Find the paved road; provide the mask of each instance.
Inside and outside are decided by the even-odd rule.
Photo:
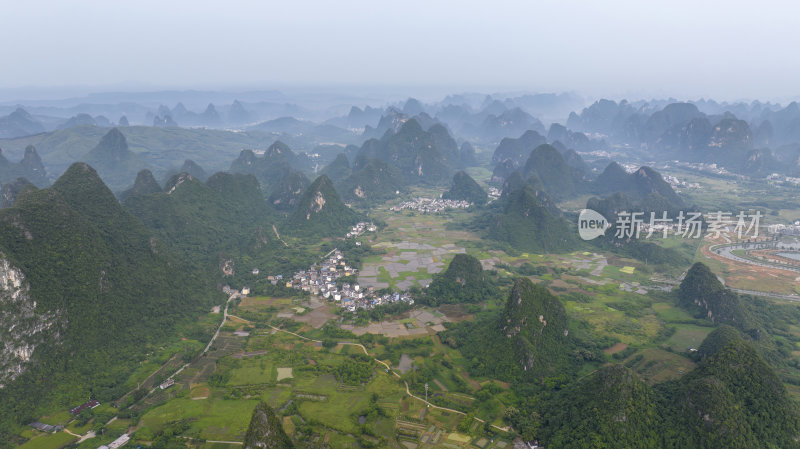
[[[796,302],[800,302],[800,296],[796,295],[786,295],[768,292],[757,291],[732,288],[729,287],[729,289],[738,293],[743,294],[757,296],[771,297],[772,298],[781,299]]]
[[[205,355],[210,349],[213,344],[217,338],[222,328],[225,324],[229,316],[228,311],[230,302],[241,295],[238,293],[231,294],[226,302],[225,307],[223,313],[223,319],[220,324],[215,333],[209,342],[200,355],[201,356]],[[191,365],[191,361],[183,365],[166,379],[172,379],[179,374],[185,369]],[[154,393],[160,386],[154,386],[148,393],[148,395]]]
[[[223,319],[215,333],[212,338],[207,345],[201,355],[203,355],[207,353],[219,334],[219,333],[226,322],[228,317],[229,303],[234,299],[240,296],[239,292],[231,294],[226,302],[225,307],[223,313]]]
[[[733,254],[733,250],[746,249],[740,244],[734,244],[732,245],[716,245],[709,248],[710,251],[730,260],[751,265],[768,268],[790,271],[796,273],[800,273],[800,268],[785,265],[773,264],[765,262],[756,261]]]
[[[225,444],[238,445],[242,445],[245,443],[238,441],[231,441],[209,440],[201,440],[199,441],[203,441],[207,443],[216,443]],[[195,438],[185,436],[181,436],[179,437],[188,440],[198,440]]]
[[[728,286],[729,289],[740,294],[767,297],[797,302],[800,302],[800,296],[796,295],[786,295],[770,292],[759,291],[734,288]],[[664,279],[650,278],[654,282],[670,285],[671,287],[676,287],[680,285],[679,281]]]

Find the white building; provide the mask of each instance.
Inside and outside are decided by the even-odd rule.
[[[119,437],[119,438],[108,445],[108,449],[117,449],[123,446],[129,442],[130,438],[131,437],[127,434],[123,434],[123,435]]]

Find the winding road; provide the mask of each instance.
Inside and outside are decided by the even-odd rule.
[[[786,265],[767,263],[769,262],[762,262],[739,256],[733,253],[734,250],[739,250],[746,249],[742,244],[724,244],[722,245],[716,245],[709,247],[709,251],[730,260],[751,265],[768,268],[790,271],[796,273],[800,273],[800,268]]]

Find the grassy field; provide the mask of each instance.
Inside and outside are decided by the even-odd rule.
[[[366,392],[342,393],[332,391],[325,401],[303,401],[299,407],[300,415],[306,420],[312,419],[317,420],[323,425],[344,433],[356,433],[358,425],[357,419],[352,419],[365,411],[369,404],[369,396]]]
[[[54,425],[64,424],[71,419],[71,417],[68,410],[63,410],[51,415],[40,417],[39,421],[45,424]]]
[[[154,433],[162,430],[167,423],[178,421],[186,419],[191,421],[191,431],[202,438],[211,440],[236,441],[242,441],[249,422],[250,416],[258,401],[254,399],[247,399],[231,400],[218,397],[212,397],[206,400],[194,400],[187,398],[172,399],[165,404],[150,411],[141,418],[141,425]]]
[[[632,356],[629,361],[638,360],[634,363],[627,364],[643,377],[649,383],[656,383],[676,379],[691,371],[695,364],[688,357],[658,348],[647,348],[640,352],[641,360],[636,356]]]
[[[711,327],[705,327],[688,324],[675,324],[676,331],[666,342],[667,345],[677,352],[683,352],[690,348],[698,348],[707,335],[714,329]]]
[[[239,362],[239,366],[231,371],[231,378],[228,384],[233,386],[266,383],[276,379],[277,372],[268,357],[255,357],[242,360]]]
[[[20,449],[58,449],[78,439],[65,432],[58,432],[53,434],[40,434],[31,439],[20,447]]]
[[[403,385],[397,378],[376,367],[370,379],[361,385],[342,385],[335,371],[348,358],[361,356],[363,350],[352,346],[340,345],[327,350],[285,333],[255,332],[241,340],[258,340],[258,345],[271,348],[264,354],[235,358],[231,352],[219,359],[214,370],[226,379],[224,385],[212,386],[206,383],[181,383],[171,397],[142,415],[138,436],[150,437],[175,422],[185,419],[190,425],[185,435],[210,440],[241,441],[251,412],[257,400],[264,400],[277,410],[281,410],[291,403],[294,411],[286,416],[284,428],[291,432],[311,425],[315,433],[333,447],[351,447],[360,437],[364,425],[377,435],[394,435],[395,417],[422,420],[420,425],[426,429],[432,426],[436,430],[428,437],[438,436],[439,441],[460,422],[462,415],[425,408],[420,401],[408,398]],[[470,407],[474,400],[473,395],[452,390],[466,387],[469,392],[481,387],[480,383],[468,377],[460,365],[452,372],[442,371],[441,360],[461,364],[460,353],[440,343],[437,337],[425,336],[397,341],[401,351],[410,351],[419,367],[437,366],[437,383],[431,393],[438,392],[449,406]],[[475,410],[478,416],[501,425],[507,399],[502,395],[485,403]],[[396,357],[385,352],[396,345],[370,345],[377,356],[391,359]],[[292,377],[276,382],[277,368],[292,369]],[[370,411],[376,406],[382,411],[378,415]],[[239,345],[250,346],[250,342],[243,341]],[[358,423],[361,416],[366,420],[364,424]]]

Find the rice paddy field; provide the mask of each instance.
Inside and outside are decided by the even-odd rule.
[[[394,437],[409,427],[402,422],[412,423],[418,428],[417,443],[425,439],[431,447],[467,447],[471,441],[454,440],[446,438],[464,416],[458,413],[429,409],[419,400],[407,395],[403,381],[369,358],[374,357],[392,364],[391,344],[376,344],[369,348],[370,357],[362,357],[364,351],[357,347],[343,344],[325,348],[288,333],[256,330],[237,345],[228,347],[228,353],[217,359],[210,382],[193,383],[187,391],[184,378],[179,383],[180,387],[161,403],[147,410],[139,421],[136,434],[145,437],[154,435],[177,422],[186,421],[189,427],[183,433],[199,440],[214,441],[242,441],[250,414],[258,401],[265,401],[277,411],[284,412],[284,430],[297,436],[310,432],[316,438],[345,447],[373,434]],[[409,347],[414,365],[420,367],[445,359],[459,363],[459,353],[441,344],[436,337],[425,334],[414,343],[397,343],[402,348]],[[466,371],[455,371],[438,376],[431,390],[431,397],[455,406],[470,406],[475,400],[469,386],[464,393],[449,391],[466,384]],[[365,381],[354,384],[344,382],[336,370],[347,358],[367,365],[370,373]],[[477,414],[500,424],[503,408],[499,403]],[[273,349],[268,351],[248,351],[265,345]],[[407,435],[399,438],[405,442],[414,439]]]

